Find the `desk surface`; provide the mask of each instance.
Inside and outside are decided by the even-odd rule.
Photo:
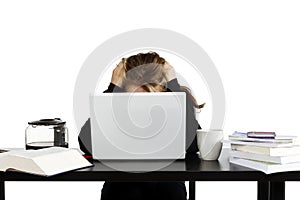
[[[73,171],[50,177],[42,177],[19,172],[0,172],[0,179],[6,181],[87,181],[103,181],[107,180],[114,181],[188,181],[186,180],[194,181],[255,181],[266,180],[266,175],[261,172],[229,163],[228,159],[229,153],[228,149],[224,148],[218,161],[204,161],[199,159],[198,155],[189,156],[184,160],[179,160],[169,163],[165,161],[108,161],[102,162],[98,161],[94,161],[94,167]],[[149,166],[151,170],[156,167],[160,167],[164,166],[163,168],[156,171],[149,171]],[[274,176],[275,179],[281,176]]]
[[[197,155],[189,156],[184,160],[178,160],[156,171],[147,172],[149,168],[149,165],[165,165],[164,161],[112,161],[105,164],[102,162],[94,161],[94,167],[73,171],[50,177],[37,176],[19,172],[0,172],[0,200],[5,200],[5,189],[4,185],[5,181],[107,181],[148,181],[190,181],[190,194],[194,194],[190,199],[195,199],[195,182],[192,181],[257,181],[258,185],[258,200],[272,199],[273,200],[284,200],[285,194],[284,181],[300,181],[300,171],[296,172],[286,172],[266,175],[262,172],[232,164],[230,164],[228,160],[229,154],[229,149],[223,149],[221,156],[218,161],[203,161],[199,159]],[[114,169],[108,166],[113,166],[123,170],[121,171]]]

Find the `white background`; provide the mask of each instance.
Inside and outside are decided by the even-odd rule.
[[[0,84],[1,95],[0,112],[1,127],[0,138],[0,147],[24,147],[24,132],[28,121],[42,118],[59,117],[67,121],[70,132],[70,147],[77,147],[77,132],[73,118],[73,91],[76,78],[82,64],[89,54],[104,41],[117,34],[139,28],[161,28],[173,30],[182,33],[198,43],[208,54],[216,65],[224,84],[226,96],[227,109],[224,127],[226,135],[234,130],[258,130],[275,131],[282,134],[298,134],[300,130],[299,121],[300,101],[299,88],[300,82],[299,78],[300,26],[299,1],[265,1],[261,0],[243,1],[238,0],[218,1],[161,1],[157,0],[147,1],[109,1],[105,2],[95,1],[10,1],[0,2]],[[100,199],[101,183],[13,183],[7,183],[7,199],[61,199]],[[235,183],[231,182],[198,182],[197,186],[198,198],[203,199],[229,198],[234,199],[256,199],[256,184],[252,182]],[[297,199],[300,182],[287,183],[286,200]],[[209,102],[209,98],[202,101]]]

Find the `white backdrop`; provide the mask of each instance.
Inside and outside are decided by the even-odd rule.
[[[258,0],[246,1],[234,0],[222,1],[167,1],[154,0],[145,2],[137,1],[109,1],[105,2],[95,1],[16,1],[12,0],[0,2],[0,87],[1,91],[0,118],[1,122],[0,147],[24,147],[24,132],[28,121],[42,118],[59,117],[65,120],[70,131],[70,147],[77,147],[77,131],[74,124],[72,106],[74,84],[82,63],[93,50],[104,41],[117,34],[139,28],[165,28],[182,33],[198,43],[208,54],[216,65],[224,84],[227,104],[226,119],[224,129],[226,134],[236,130],[268,130],[283,134],[298,134],[300,130],[299,122],[300,97],[298,93],[300,82],[298,70],[300,63],[299,55],[300,49],[300,1],[275,1]],[[70,198],[77,199],[88,194],[88,199],[99,199],[101,183],[13,183],[7,183],[7,199],[37,199]],[[243,199],[256,199],[256,186],[254,182],[248,183],[201,182],[197,184],[198,197],[214,199],[221,197],[235,199],[239,199],[240,195],[247,194]],[[297,199],[298,194],[296,190],[300,183],[287,183],[287,200]],[[201,114],[209,116],[210,107]],[[198,94],[206,103],[210,100]],[[217,195],[214,191],[216,187],[220,191]]]

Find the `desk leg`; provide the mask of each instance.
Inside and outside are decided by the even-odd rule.
[[[285,200],[285,182],[283,181],[281,182],[270,182],[270,200]]]
[[[269,200],[270,192],[270,186],[269,182],[265,181],[258,181],[257,184],[257,199],[260,200]]]
[[[0,181],[0,200],[5,200],[5,184],[4,186],[5,182],[4,181]]]
[[[189,181],[189,200],[195,200],[196,198],[195,199],[196,192],[195,181]]]

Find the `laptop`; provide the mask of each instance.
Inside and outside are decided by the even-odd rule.
[[[90,95],[91,138],[92,144],[92,155],[94,159],[103,160],[126,160],[177,159],[185,159],[186,131],[186,94],[182,92],[135,93],[105,93],[98,95]]]

